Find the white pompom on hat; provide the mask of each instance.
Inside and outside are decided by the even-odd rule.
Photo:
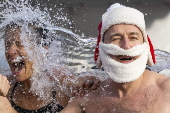
[[[98,57],[99,52],[98,47],[99,47],[99,43],[102,39],[103,41],[103,36],[107,29],[112,26],[118,24],[129,24],[137,26],[141,31],[143,35],[144,39],[144,40],[148,45],[149,43],[150,49],[150,53],[149,55],[147,64],[151,66],[156,62],[154,53],[154,49],[150,40],[146,33],[146,30],[144,17],[143,13],[136,9],[124,6],[125,5],[121,5],[118,3],[114,3],[116,4],[111,5],[107,10],[102,16],[102,21],[99,25],[98,27],[99,33],[98,39],[95,52],[94,58],[96,62],[97,66],[97,67],[101,67],[101,64],[100,57]]]

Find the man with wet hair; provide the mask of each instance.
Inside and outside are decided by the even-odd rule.
[[[95,55],[96,62],[98,67],[103,67],[105,71],[109,78],[102,82],[97,90],[90,93],[83,98],[75,99],[63,110],[62,109],[61,113],[170,113],[170,79],[165,76],[146,69],[147,64],[151,66],[155,63],[154,50],[150,40],[146,33],[145,22],[143,13],[142,13],[136,9],[124,6],[117,3],[112,5],[111,5],[107,12],[102,15],[102,22],[99,26],[99,34],[100,34]]]

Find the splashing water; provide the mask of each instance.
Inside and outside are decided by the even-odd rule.
[[[5,50],[4,46],[5,48],[4,41],[5,40],[0,40],[0,46],[1,44],[0,49],[0,60],[1,58],[0,63],[0,73],[6,76],[7,75],[11,75],[11,70],[10,72],[9,66],[6,61],[5,54]]]
[[[48,24],[48,26],[52,26],[48,12],[42,11],[37,6],[35,7],[31,7],[33,6],[29,5],[28,1],[9,1],[7,0],[1,4],[1,10],[0,14],[1,18],[1,25],[0,23],[1,34],[4,34],[6,26],[9,24],[15,23],[16,24],[22,27],[21,28],[20,38],[23,44],[25,49],[27,52],[30,59],[29,60],[33,62],[33,69],[35,70],[31,78],[32,82],[31,91],[35,93],[36,94],[40,95],[40,97],[45,97],[45,95],[49,95],[47,94],[49,88],[50,92],[52,87],[53,89],[54,84],[50,82],[50,81],[47,76],[42,76],[45,75],[44,70],[48,67],[48,63],[47,65],[43,65],[45,64],[49,61],[46,57],[46,55],[48,51],[43,48],[42,46],[38,46],[36,43],[37,41],[36,36],[37,38],[37,34],[33,32],[29,26],[31,25],[35,25],[36,22],[36,27],[40,27],[44,29]],[[4,74],[3,71],[4,69],[8,70],[6,69],[10,70],[9,67],[3,67],[5,68],[2,68],[1,69],[2,72],[0,73]],[[4,51],[4,44],[2,44],[1,50]],[[3,43],[3,35],[1,35],[1,43]],[[47,91],[45,92],[37,89],[46,89]],[[3,61],[0,61],[4,64],[6,63]],[[38,86],[34,84],[38,82]],[[4,56],[2,55],[1,55],[3,59],[4,60]],[[59,60],[55,60],[56,62]],[[31,44],[31,48],[30,46]]]
[[[28,54],[29,58],[29,60],[33,62],[33,66],[34,72],[32,76],[31,75],[32,84],[31,91],[43,98],[50,92],[51,92],[53,88],[54,90],[55,84],[50,82],[50,80],[47,76],[43,76],[49,74],[49,76],[53,76],[54,78],[57,82],[58,78],[54,77],[53,75],[53,71],[54,67],[55,69],[62,66],[66,64],[70,66],[74,66],[76,63],[73,62],[74,57],[77,56],[81,55],[81,52],[76,52],[84,50],[84,44],[80,39],[81,36],[75,34],[70,30],[60,27],[58,22],[57,21],[64,23],[69,23],[70,25],[70,21],[65,17],[61,17],[61,15],[56,16],[55,21],[51,19],[49,12],[48,11],[50,10],[45,9],[44,11],[40,10],[39,6],[40,4],[34,5],[36,6],[31,6],[29,0],[23,1],[18,1],[16,0],[12,1],[6,0],[0,4],[1,9],[0,10],[0,19],[1,17],[0,29],[1,33],[0,38],[0,53],[1,51],[0,58],[1,58],[0,63],[4,65],[0,65],[0,72],[4,75],[11,75],[11,72],[7,63],[5,59],[4,39],[5,27],[10,24],[14,23],[18,25],[22,27],[21,28],[20,38],[24,47]],[[47,39],[38,38],[38,34],[33,30],[32,30],[31,26],[36,26],[36,28],[40,28],[45,29],[47,30],[46,35]],[[48,49],[46,49],[40,45],[44,44],[42,43],[49,43],[49,45]],[[46,89],[46,92],[38,90],[41,89]],[[88,46],[89,49],[94,48],[89,46]],[[66,72],[68,76],[71,74]],[[38,41],[40,41],[40,44],[37,44]],[[77,65],[81,65],[81,62],[80,64]],[[87,64],[89,63],[88,61]]]
[[[162,50],[157,49],[156,51],[155,49],[156,60],[156,64],[153,66],[148,68],[152,69],[151,70],[159,73],[164,70],[167,69],[169,70],[170,68],[170,53],[167,52]],[[169,76],[168,74],[167,76]]]
[[[70,21],[65,17],[61,17],[61,15],[55,16],[55,20],[51,19],[49,10],[45,8],[45,10],[40,10],[39,6],[40,4],[33,6],[29,5],[31,4],[28,0],[24,1],[19,1],[15,0],[11,2],[7,0],[0,4],[1,9],[0,10],[0,17],[1,21],[0,26],[0,64],[4,64],[0,66],[0,73],[4,75],[12,75],[9,67],[6,61],[5,56],[4,34],[6,25],[14,23],[22,27],[21,28],[20,38],[24,47],[28,54],[29,60],[33,62],[33,67],[34,71],[31,77],[32,82],[30,91],[36,94],[41,98],[38,99],[43,99],[53,90],[57,91],[58,90],[55,83],[50,81],[51,76],[55,81],[58,81],[58,78],[54,76],[53,71],[54,67],[56,69],[63,67],[65,65],[69,66],[71,70],[72,70],[76,73],[84,72],[91,69],[94,64],[93,59],[93,51],[95,47],[95,44],[91,42],[96,42],[95,38],[86,39],[78,35],[67,29],[58,25],[69,24],[70,26]],[[45,29],[44,31],[47,38],[45,39],[39,37],[37,33],[32,29],[32,26],[36,26],[36,28],[40,28]],[[46,49],[41,45],[45,43],[48,44],[48,49]],[[66,75],[70,76],[70,71],[65,71]],[[58,86],[64,90],[66,86]],[[99,75],[99,73],[94,71],[95,75]],[[47,74],[49,76],[43,76]]]

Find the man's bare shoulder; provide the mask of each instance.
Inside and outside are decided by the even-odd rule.
[[[159,90],[166,91],[170,91],[170,78],[164,75],[151,71],[149,71],[148,74],[149,75],[148,79],[150,79],[150,81],[155,83],[155,85],[156,85],[161,89]]]
[[[162,75],[160,78],[159,82],[157,82],[161,84],[159,85],[161,89],[169,92],[170,95],[170,78],[166,76]]]

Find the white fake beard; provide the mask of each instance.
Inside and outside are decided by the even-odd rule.
[[[116,45],[110,44],[105,44],[102,42],[100,42],[99,51],[100,51],[99,53],[102,63],[102,64],[107,75],[114,81],[118,83],[122,83],[131,82],[137,80],[143,73],[146,67],[147,62],[149,54],[149,47],[146,43],[139,45],[138,45],[127,50],[125,50]],[[139,56],[139,58],[135,60],[134,61],[127,64],[121,63],[113,59],[109,56],[109,54],[114,55],[123,55],[135,57],[133,56]]]

